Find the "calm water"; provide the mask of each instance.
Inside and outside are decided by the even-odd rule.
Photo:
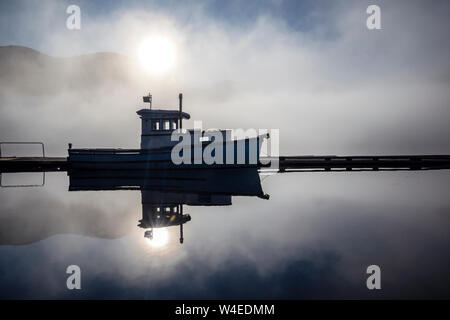
[[[142,216],[141,192],[132,190],[116,191],[68,191],[69,179],[66,173],[48,173],[44,188],[0,188],[0,298],[111,298],[115,299],[222,298],[411,298],[450,297],[450,283],[448,279],[450,239],[450,194],[449,189],[450,171],[433,172],[303,173],[287,173],[261,178],[264,193],[270,194],[270,201],[255,197],[234,196],[230,206],[184,206],[184,212],[193,218],[184,225],[184,244],[179,244],[179,226],[168,227],[157,244],[144,237],[144,229],[137,226]],[[366,267],[373,264],[381,266],[381,290],[369,291],[366,287]],[[66,267],[73,264],[81,266],[81,290],[67,290],[66,285]]]

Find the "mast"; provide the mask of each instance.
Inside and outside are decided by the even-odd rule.
[[[179,93],[179,129],[182,129],[182,104],[183,94],[181,93]]]
[[[183,231],[183,204],[180,204],[179,208],[180,222],[181,222],[180,225],[180,238],[179,240],[181,244],[184,242]]]

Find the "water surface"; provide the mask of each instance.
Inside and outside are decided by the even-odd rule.
[[[443,298],[450,296],[448,276],[450,240],[448,232],[450,226],[448,182],[450,178],[450,171],[435,172],[289,173],[262,177],[262,187],[270,196],[269,200],[253,197],[234,196],[230,206],[184,206],[184,211],[193,219],[184,225],[184,244],[179,244],[179,227],[168,227],[168,242],[156,247],[144,237],[144,230],[136,225],[142,217],[141,191],[70,191],[67,173],[47,173],[45,186],[40,188],[0,188],[0,294],[2,298],[110,298],[114,299],[231,298]],[[382,290],[370,291],[366,288],[366,267],[373,264],[380,265],[382,274]],[[73,264],[80,266],[82,274],[82,290],[67,290],[66,285],[66,267]]]

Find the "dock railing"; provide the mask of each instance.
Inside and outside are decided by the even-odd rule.
[[[41,145],[42,149],[42,158],[45,158],[45,147],[43,142],[11,142],[7,142],[1,141],[0,144],[0,158],[2,158],[3,157],[2,152],[2,146],[5,145]],[[0,172],[0,187],[3,188],[24,187],[41,187],[45,185],[45,172],[42,172],[42,183],[40,184],[28,184],[8,185],[3,185],[2,177],[3,173]]]
[[[45,157],[45,147],[43,142],[0,142],[0,157],[2,157],[2,146],[5,145],[15,145],[13,144],[20,145],[27,145],[25,144],[33,145],[31,144],[35,145],[37,144],[42,146],[42,157]]]

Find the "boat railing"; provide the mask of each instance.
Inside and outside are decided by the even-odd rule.
[[[93,155],[98,154],[104,155],[129,154],[140,154],[145,150],[139,149],[116,149],[102,148],[98,148],[96,149],[69,149],[69,154],[89,154]]]

